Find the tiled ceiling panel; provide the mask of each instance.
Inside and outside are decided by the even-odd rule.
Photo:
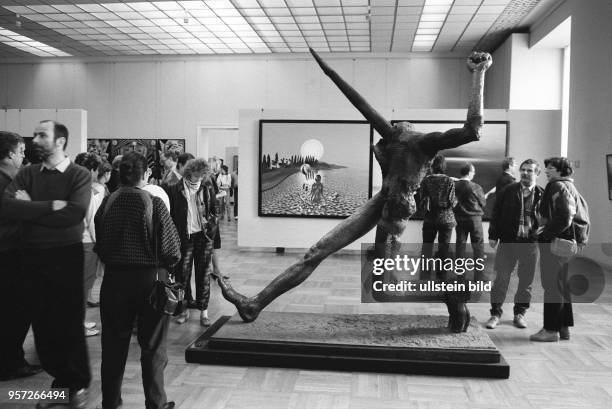
[[[501,36],[514,28],[539,0],[203,0],[167,1],[15,0],[0,0],[0,56],[14,58],[29,56],[53,57],[64,56],[81,56],[290,53],[308,52],[308,47],[325,52],[447,52],[471,50],[478,45],[498,46],[487,37],[494,37],[498,43]]]

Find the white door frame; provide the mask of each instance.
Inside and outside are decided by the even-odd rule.
[[[237,130],[239,129],[238,125],[198,125],[196,128],[196,153],[200,152],[199,149],[202,137],[206,136],[206,131],[214,129],[225,130]],[[209,159],[208,151],[203,159]]]

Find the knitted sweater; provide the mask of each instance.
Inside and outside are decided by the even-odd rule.
[[[1,208],[2,215],[7,218],[22,221],[23,242],[25,247],[34,248],[46,248],[61,247],[82,242],[83,228],[83,222],[91,197],[91,177],[89,172],[83,167],[70,163],[64,172],[53,170],[42,169],[40,164],[31,165],[21,169],[12,182],[5,190]],[[52,211],[52,204],[53,200],[63,200],[68,202],[67,206],[58,211]],[[30,196],[32,201],[27,201],[15,199],[16,190],[25,190]]]
[[[448,176],[441,174],[433,174],[424,178],[421,183],[420,192],[421,204],[425,211],[424,217],[424,221],[429,223],[443,225],[456,226],[455,216],[454,218],[453,208],[457,203],[455,195],[455,186],[453,180]]]
[[[145,203],[141,195],[150,193],[145,191],[138,193],[127,191],[122,191],[106,210],[108,197],[104,199],[95,217],[97,241],[94,249],[104,263],[110,266],[156,266],[155,253],[153,249],[153,240],[148,231],[146,216]],[[166,207],[160,198],[151,195],[152,204],[153,230],[157,233],[157,238],[159,265],[170,269],[180,261],[180,240],[174,224]]]

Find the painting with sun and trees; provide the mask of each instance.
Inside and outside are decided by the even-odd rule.
[[[280,120],[259,120],[259,198],[258,215],[269,217],[295,217],[346,218],[371,197],[370,159],[372,134],[370,125],[365,121]]]

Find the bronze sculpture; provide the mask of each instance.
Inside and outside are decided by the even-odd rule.
[[[325,235],[299,260],[278,276],[254,297],[247,297],[238,293],[225,277],[217,277],[223,296],[235,305],[241,318],[246,322],[254,321],[260,312],[277,297],[303,282],[325,258],[361,237],[377,225],[375,243],[385,243],[385,256],[392,255],[406,226],[407,220],[417,211],[414,197],[433,157],[440,150],[457,147],[470,142],[479,140],[483,121],[482,115],[483,105],[484,74],[491,65],[492,59],[488,53],[474,52],[467,58],[467,65],[472,73],[472,83],[467,117],[464,127],[452,129],[445,132],[421,133],[415,131],[410,123],[403,122],[392,125],[383,117],[354,89],[323,61],[313,49],[309,50],[321,68],[380,135],[382,139],[374,147],[375,156],[382,170],[383,182],[381,191],[355,212]],[[445,300],[449,313],[449,328],[454,332],[466,331],[471,318],[466,303],[469,294],[447,294]]]

